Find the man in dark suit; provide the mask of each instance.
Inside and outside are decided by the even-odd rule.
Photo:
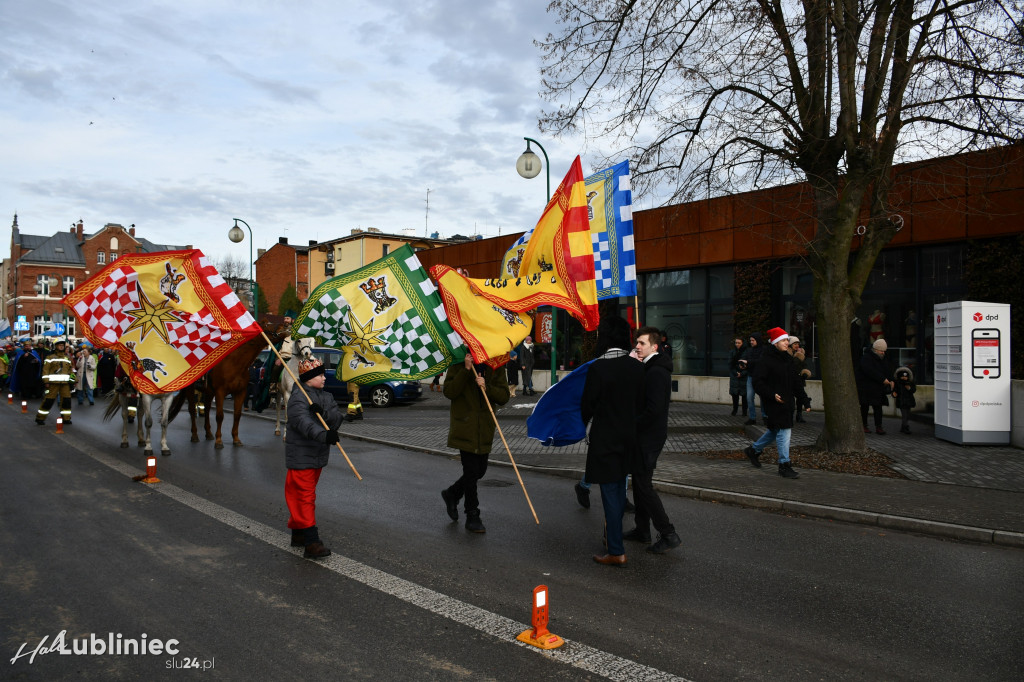
[[[645,403],[638,420],[639,456],[635,458],[632,468],[636,527],[625,535],[624,539],[648,543],[647,551],[660,554],[679,546],[681,541],[667,515],[652,482],[654,469],[667,437],[668,412],[671,392],[672,359],[658,351],[659,331],[653,327],[643,327],[637,331],[636,354],[644,364],[645,376],[644,387]],[[660,534],[658,541],[651,545],[650,525],[651,521]]]
[[[602,319],[598,331],[598,357],[587,373],[581,400],[581,414],[584,424],[591,423],[585,475],[587,481],[600,485],[606,525],[607,553],[593,556],[596,562],[606,565],[623,565],[627,562],[623,544],[622,522],[626,501],[626,478],[634,457],[638,455],[637,421],[644,404],[643,384],[644,374],[643,366],[628,355],[631,346],[629,325],[624,319],[614,317]]]

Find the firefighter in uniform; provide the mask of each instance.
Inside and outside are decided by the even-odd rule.
[[[71,425],[71,387],[76,381],[71,361],[66,352],[66,340],[58,340],[52,353],[48,354],[43,363],[42,374],[42,379],[46,387],[45,397],[37,412],[35,421],[39,425],[45,424],[50,410],[58,397],[60,398],[60,414],[65,425]]]

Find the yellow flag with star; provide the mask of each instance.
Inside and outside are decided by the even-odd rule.
[[[81,323],[82,332],[98,348],[113,348],[136,389],[147,394],[169,393],[190,385],[241,345],[260,333],[261,329],[239,298],[200,250],[188,250],[126,255],[111,263],[64,298],[63,302]]]

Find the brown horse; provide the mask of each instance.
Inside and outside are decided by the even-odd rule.
[[[178,393],[170,406],[170,419],[173,420],[187,399],[189,405],[188,410],[191,417],[192,442],[198,442],[197,421],[195,398],[197,393],[202,395],[202,402],[205,406],[205,436],[207,440],[215,440],[215,449],[224,448],[222,437],[222,424],[224,416],[224,402],[228,393],[233,397],[234,417],[231,433],[235,447],[243,445],[238,436],[238,428],[249,383],[249,368],[259,353],[266,348],[267,342],[262,334],[248,341],[215,366],[201,379]],[[264,324],[263,328],[272,344],[277,344],[287,335],[287,329],[281,324],[271,331]],[[216,403],[216,435],[211,432],[210,415],[214,399]]]

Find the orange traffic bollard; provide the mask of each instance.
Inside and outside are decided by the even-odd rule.
[[[28,412],[27,401],[23,400],[21,404],[22,409],[21,410],[22,413],[26,413]]]
[[[63,427],[63,420],[61,417],[57,417],[56,422],[56,434],[64,434]]]
[[[144,477],[143,476],[135,477],[135,480],[138,480],[144,483],[155,483],[160,482],[160,479],[156,477],[157,469],[157,461],[155,456],[147,456],[147,462],[146,473]]]
[[[8,393],[8,404],[13,404],[13,393]]]
[[[547,631],[547,625],[549,621],[548,588],[544,585],[539,585],[533,590],[532,628],[525,631],[517,636],[517,640],[542,649],[553,649],[564,645],[564,639]]]

